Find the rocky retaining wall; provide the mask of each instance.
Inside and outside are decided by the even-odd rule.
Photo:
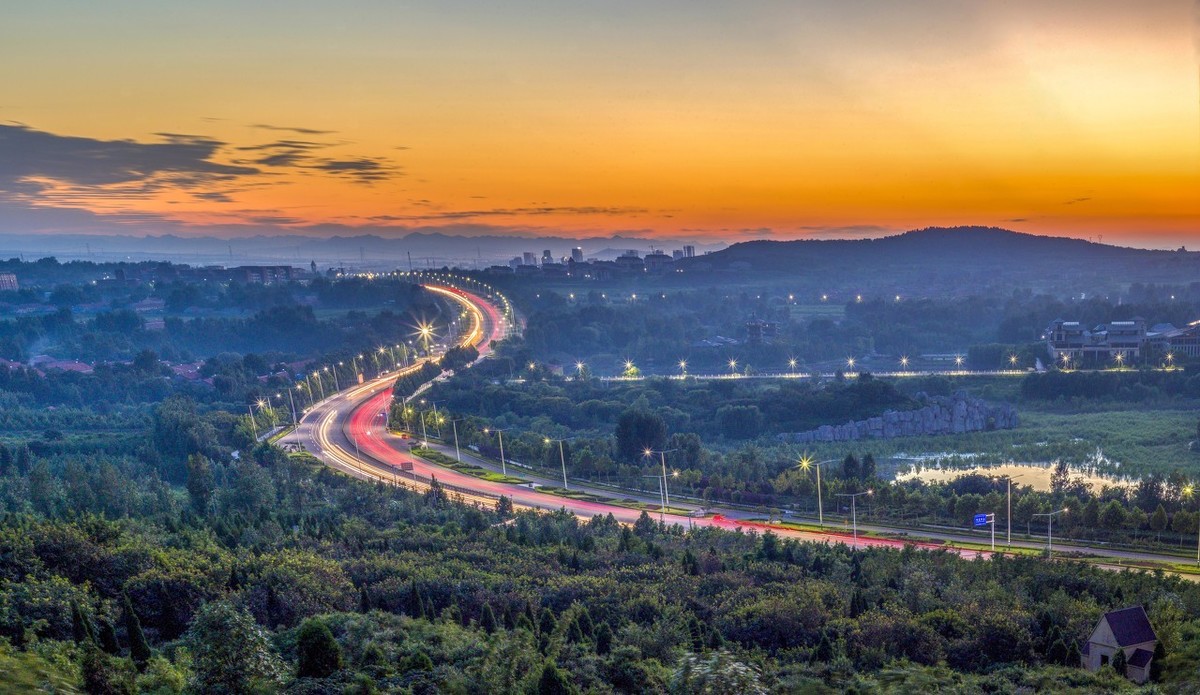
[[[795,443],[846,441],[872,438],[887,439],[902,437],[950,434],[1016,428],[1020,418],[1011,404],[993,404],[970,396],[963,392],[958,392],[950,397],[938,397],[918,396],[928,404],[918,409],[907,411],[886,411],[880,416],[839,425],[825,425],[813,430],[777,435],[781,441]]]

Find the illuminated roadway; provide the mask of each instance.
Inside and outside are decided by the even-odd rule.
[[[393,484],[419,491],[428,490],[434,477],[452,498],[493,508],[501,495],[511,498],[514,507],[538,510],[565,510],[583,518],[611,514],[621,523],[633,523],[642,513],[641,509],[596,501],[574,499],[539,491],[532,484],[493,482],[430,463],[409,453],[408,446],[413,440],[391,433],[387,428],[387,412],[392,400],[392,385],[397,378],[416,371],[424,360],[331,395],[304,413],[295,429],[279,442],[301,446],[330,467],[359,478]],[[867,546],[900,547],[907,545],[930,549],[948,549],[939,542],[861,537],[855,540],[849,531],[805,531],[748,520],[749,512],[727,510],[701,517],[648,510],[670,523],[761,531],[769,529],[781,537]],[[475,346],[483,359],[490,351],[490,342],[502,340],[507,332],[507,320],[499,309],[480,294],[445,285],[425,284],[427,290],[458,303],[470,319],[470,327],[458,344]],[[1056,551],[1089,553],[1117,559],[1167,561],[1180,559],[1148,553],[1055,544]],[[572,489],[609,497],[618,496],[657,506],[658,497],[593,488],[572,481]],[[921,530],[925,538],[982,543],[982,539],[961,534]],[[859,528],[864,531],[906,533],[908,529],[891,529],[873,524],[862,524]],[[952,552],[971,557],[990,555],[987,551],[948,548]],[[673,510],[695,510],[695,505],[672,503]],[[489,465],[464,451],[465,462]],[[1020,542],[1012,545],[1028,548],[1038,547],[1038,543]],[[541,476],[517,473],[540,483]]]
[[[359,478],[400,485],[415,490],[429,490],[429,480],[435,477],[452,498],[492,507],[502,495],[510,498],[515,507],[539,510],[566,510],[581,517],[611,514],[622,523],[634,523],[642,510],[602,502],[572,499],[542,492],[529,485],[494,482],[432,464],[412,455],[408,450],[409,439],[388,432],[386,414],[392,399],[391,387],[396,378],[417,370],[422,362],[409,366],[334,394],[306,411],[295,430],[281,439],[281,443],[298,444],[330,467]],[[476,346],[482,359],[490,350],[490,341],[502,339],[507,330],[500,310],[478,294],[448,286],[424,285],[427,290],[459,303],[470,318],[471,326],[459,344]],[[665,514],[666,522],[698,526],[770,530],[784,537],[854,543],[850,532],[807,532],[735,518],[743,513],[731,511],[698,518],[679,514]],[[908,544],[937,549],[940,544],[860,537],[857,545],[898,547]],[[622,492],[621,496],[656,505],[658,500]],[[612,491],[588,489],[573,483],[575,488],[611,497]],[[693,509],[689,504],[673,504],[672,509]],[[974,549],[963,554],[975,555]]]

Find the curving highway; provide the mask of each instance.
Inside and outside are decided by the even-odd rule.
[[[280,441],[301,446],[329,466],[356,477],[404,486],[416,490],[427,490],[434,478],[455,498],[492,507],[501,495],[509,497],[517,508],[544,510],[564,509],[586,519],[598,514],[612,514],[619,522],[632,523],[641,515],[641,509],[602,502],[574,499],[539,491],[534,485],[493,482],[430,463],[409,453],[410,438],[388,432],[386,414],[392,399],[391,387],[396,378],[419,369],[420,361],[410,367],[395,371],[332,395],[306,411],[295,429]],[[782,536],[807,540],[839,542],[864,546],[901,546],[909,544],[931,548],[943,547],[938,544],[874,538],[852,538],[851,534],[833,531],[822,533],[801,531],[740,518],[745,512],[727,511],[723,514],[699,517],[677,513],[661,515],[666,522],[728,529],[771,530]],[[459,344],[478,348],[481,359],[490,351],[490,342],[504,338],[507,320],[500,309],[479,294],[451,286],[426,284],[424,288],[460,304],[472,322]],[[467,453],[463,458],[467,463],[486,464]],[[658,500],[628,496],[657,506]],[[694,510],[687,504],[675,504],[674,509]],[[611,491],[587,490],[610,497]],[[963,554],[977,555],[974,549]]]
[[[632,524],[642,513],[640,508],[605,502],[575,499],[540,491],[536,485],[557,485],[535,474],[520,474],[529,483],[519,484],[489,481],[428,462],[411,454],[408,447],[414,440],[387,430],[387,412],[392,400],[392,385],[397,378],[417,370],[424,360],[332,395],[306,411],[295,429],[279,441],[302,447],[330,467],[359,478],[403,486],[417,491],[428,490],[434,478],[454,499],[491,507],[503,495],[511,499],[515,507],[538,510],[565,510],[584,518],[611,513],[619,522]],[[853,538],[849,530],[805,531],[751,520],[748,512],[723,509],[712,515],[692,516],[694,505],[673,503],[676,513],[659,514],[666,523],[761,531],[770,530],[782,537],[811,541],[841,543],[863,547],[902,547],[908,545],[930,549],[943,549],[970,557],[987,557],[991,552],[944,546],[944,542],[980,544],[980,538],[952,532],[921,532],[926,541],[865,537]],[[459,304],[471,322],[458,344],[475,346],[483,359],[490,351],[490,342],[502,340],[514,318],[479,294],[449,285],[425,284],[427,290]],[[1177,562],[1178,558],[1143,552],[1055,544],[1056,552],[1101,555],[1114,561]],[[612,498],[613,492],[571,482],[572,489]],[[488,469],[495,465],[464,450],[462,461]],[[864,531],[905,534],[907,530],[864,524],[858,527]],[[659,499],[621,493],[623,497],[658,507]],[[1040,548],[1039,542],[1014,542],[1014,547]],[[431,447],[453,456],[454,448],[435,445]],[[1116,563],[1103,566],[1119,569]]]

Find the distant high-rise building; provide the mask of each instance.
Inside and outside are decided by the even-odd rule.
[[[549,249],[543,251],[542,257],[541,261],[543,265],[545,264],[554,263],[554,260]]]
[[[692,245],[685,245],[683,248],[683,256],[686,258],[693,258],[695,255],[695,247]]]
[[[0,291],[17,291],[19,288],[19,284],[16,276],[11,273],[0,273]]]
[[[672,251],[672,256],[673,260],[678,260],[684,258],[683,251],[678,249]]]
[[[523,264],[523,259],[520,257],[515,257],[509,261],[508,266],[513,269]]]
[[[537,265],[536,255],[532,252],[523,252],[523,265]]]
[[[574,262],[578,263],[582,263],[584,259],[583,250],[581,247],[574,247],[571,251],[571,258]]]

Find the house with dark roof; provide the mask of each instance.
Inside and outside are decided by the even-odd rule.
[[[1125,677],[1138,684],[1147,682],[1150,674],[1150,667],[1157,642],[1157,637],[1142,606],[1133,607],[1108,612],[1103,615],[1081,650],[1082,667],[1094,672],[1111,663],[1118,650],[1124,651],[1126,663]]]

